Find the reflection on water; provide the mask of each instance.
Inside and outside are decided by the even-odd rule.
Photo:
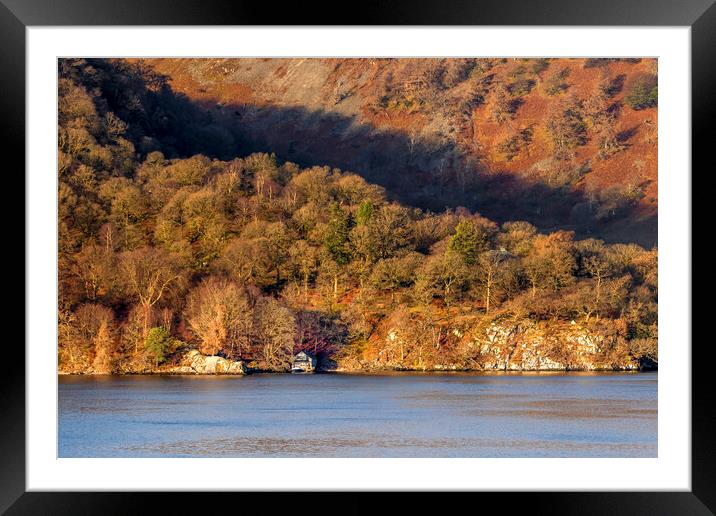
[[[657,373],[468,375],[464,374],[326,375],[253,375],[245,377],[179,377],[173,376],[59,377],[59,457],[589,457],[657,457]]]

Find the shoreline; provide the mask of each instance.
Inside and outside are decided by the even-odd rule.
[[[627,374],[650,373],[658,372],[658,368],[646,368],[642,369],[545,369],[523,370],[448,370],[440,369],[418,370],[349,370],[317,371],[316,373],[297,375],[298,376],[327,375],[360,376],[399,376],[422,375],[481,375],[488,376],[511,375],[550,375],[573,374]],[[58,372],[56,376],[75,377],[95,377],[158,376],[196,377],[243,377],[255,375],[293,375],[289,372],[267,371],[254,371],[243,374],[221,373],[183,373],[159,371],[157,372],[131,373],[110,373],[106,374],[92,373],[78,373]]]

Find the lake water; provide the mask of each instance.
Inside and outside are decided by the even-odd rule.
[[[244,377],[148,376],[100,377],[59,377],[59,457],[657,457],[657,373],[541,374],[398,374],[383,376],[329,374],[303,375],[251,375]]]

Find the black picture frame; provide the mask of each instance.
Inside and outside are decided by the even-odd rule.
[[[0,110],[2,114],[3,144],[16,161],[15,171],[24,170],[25,129],[25,30],[27,26],[140,25],[474,25],[691,26],[692,118],[692,168],[706,167],[710,140],[709,127],[715,114],[716,69],[713,54],[716,44],[716,7],[713,0],[548,0],[540,2],[525,0],[454,1],[446,0],[401,0],[388,3],[371,0],[352,4],[355,10],[298,2],[279,6],[265,2],[216,0],[0,0]],[[25,357],[13,356],[13,367],[0,374],[2,393],[0,400],[0,511],[9,514],[129,514],[148,512],[150,504],[159,503],[164,512],[189,513],[193,503],[200,503],[204,513],[240,506],[242,511],[259,510],[266,505],[266,495],[204,493],[200,500],[187,493],[127,493],[25,492]],[[716,510],[716,429],[713,414],[716,403],[709,376],[710,360],[696,358],[692,362],[692,488],[691,492],[490,493],[451,495],[450,506],[478,504],[486,510],[490,501],[514,510],[528,510],[533,513],[598,514],[713,514]],[[416,493],[401,503],[402,511],[427,509],[425,493]],[[708,340],[692,340],[692,357],[707,355]],[[288,508],[293,504],[271,497],[269,505]],[[24,181],[18,178],[18,191],[24,191]],[[349,503],[346,507],[358,510],[360,504]]]

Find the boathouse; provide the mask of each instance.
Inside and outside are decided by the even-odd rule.
[[[316,358],[312,355],[304,351],[301,351],[293,357],[292,362],[292,373],[311,373],[315,372],[316,364]]]

